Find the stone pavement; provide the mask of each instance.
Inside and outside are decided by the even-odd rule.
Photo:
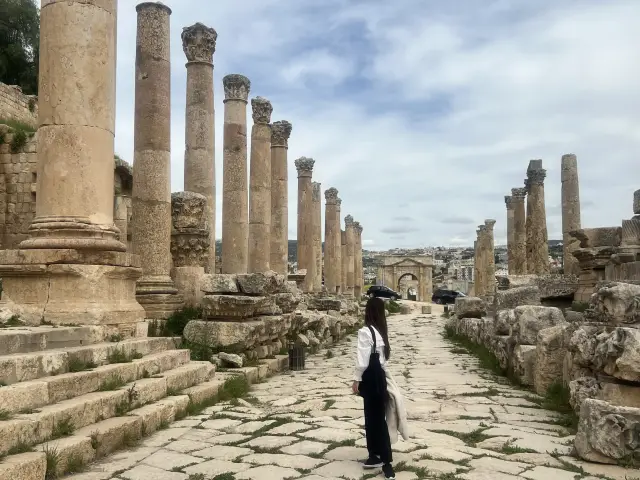
[[[70,477],[76,480],[104,480],[117,478],[135,480],[276,480],[295,479],[320,480],[382,478],[381,471],[364,471],[358,462],[366,458],[361,398],[349,394],[353,364],[355,336],[350,337],[330,349],[307,359],[307,370],[283,374],[253,386],[249,399],[213,406],[200,415],[176,422],[146,439],[136,448],[109,457],[104,463],[92,465],[89,471]],[[410,442],[400,441],[393,446],[398,480],[410,480],[428,478],[447,480],[562,480],[606,478],[620,480],[640,479],[638,470],[582,462],[571,456],[573,437],[560,423],[559,414],[541,409],[530,400],[531,393],[508,386],[478,369],[476,359],[455,349],[442,338],[444,319],[440,317],[441,307],[434,306],[434,315],[393,315],[389,320],[392,353],[390,367],[397,383],[404,389],[410,421],[411,437]]]

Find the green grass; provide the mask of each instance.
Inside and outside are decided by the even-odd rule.
[[[467,433],[457,432],[449,430],[433,430],[434,433],[438,433],[456,437],[463,441],[468,445],[474,448],[478,442],[479,443],[491,437],[490,435],[485,435],[483,432],[488,428],[479,428]]]
[[[74,433],[75,428],[70,418],[65,418],[57,421],[54,425],[52,432],[51,439],[57,439],[70,436]]]
[[[13,315],[5,322],[0,324],[0,328],[15,327],[24,326],[27,324],[21,320],[20,319],[18,315]]]
[[[107,359],[109,364],[128,363],[132,362],[135,359],[139,359],[143,357],[141,353],[134,351],[128,354],[122,347],[117,347],[112,350],[108,353]]]
[[[5,410],[0,410],[0,421],[6,421],[10,419],[11,419],[12,416],[11,413]]]
[[[474,356],[478,359],[480,367],[488,370],[500,376],[508,376],[508,372],[500,366],[500,363],[494,354],[486,347],[475,343],[465,336],[457,334],[452,326],[446,325],[444,331],[443,337],[459,349],[464,349],[469,354]]]
[[[64,471],[65,475],[69,474],[73,474],[80,473],[86,470],[87,466],[85,460],[81,454],[75,452],[70,454],[66,462]]]
[[[104,380],[100,386],[98,391],[113,391],[118,389],[126,384],[125,380],[119,375],[113,374]]]
[[[46,465],[45,480],[52,480],[58,478],[57,472],[60,459],[60,454],[56,447],[45,446],[43,449],[46,457]]]
[[[73,373],[91,370],[98,367],[94,362],[90,361],[88,362],[76,357],[72,357],[68,365],[68,372]]]
[[[0,119],[0,123],[8,126],[14,130],[22,131],[30,133],[35,133],[36,129],[29,125],[19,121],[1,118]]]
[[[390,314],[399,313],[401,309],[399,304],[395,301],[393,300],[389,300],[391,301],[386,302],[386,308],[389,312]]]
[[[571,310],[572,310],[576,312],[583,313],[589,308],[589,304],[588,302],[584,302],[574,301],[571,306]]]
[[[562,414],[562,417],[553,421],[552,423],[566,428],[572,433],[576,433],[579,421],[579,417],[570,405],[570,390],[559,381],[549,387],[543,399],[532,396],[526,396],[525,399],[540,406],[541,408],[553,411]]]

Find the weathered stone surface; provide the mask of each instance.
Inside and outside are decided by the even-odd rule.
[[[294,312],[302,299],[302,296],[298,293],[280,293],[272,295],[274,299],[276,305],[281,309],[283,313],[290,313]]]
[[[526,345],[516,345],[513,351],[512,366],[514,374],[518,377],[523,385],[533,385],[534,381],[534,374],[536,366],[536,346]]]
[[[541,299],[545,299],[570,296],[574,294],[578,288],[578,278],[576,275],[558,274],[543,274],[541,275],[511,275],[503,277],[498,277],[500,282],[505,284],[506,288],[511,289],[528,286],[537,286],[539,290]]]
[[[239,290],[237,282],[237,276],[234,274],[208,274],[203,276],[202,280],[201,289],[204,293],[211,294],[232,294],[239,293]]]
[[[329,297],[321,297],[313,294],[305,296],[305,301],[307,305],[310,310],[327,311],[331,310],[340,311],[342,307],[342,302],[340,299]]]
[[[268,295],[280,293],[287,293],[288,289],[287,280],[285,276],[276,273],[272,271],[261,273],[242,274],[237,276],[237,281],[241,292],[247,295]]]
[[[518,326],[517,339],[517,344],[530,345],[536,345],[537,335],[540,330],[560,324],[566,323],[561,310],[555,307],[535,306],[522,306],[515,309],[515,315]]]
[[[430,305],[423,305],[422,308],[422,314],[431,314],[432,310]]]
[[[512,288],[507,290],[497,291],[494,298],[494,309],[496,313],[504,309],[512,309],[519,306],[526,305],[540,305],[540,293],[537,286],[522,286],[524,287]]]
[[[610,333],[602,333],[597,338],[597,345],[594,352],[593,361],[595,368],[621,380],[640,382],[640,330],[629,328],[617,328]]]
[[[487,310],[486,303],[481,298],[473,297],[457,297],[455,303],[455,311],[456,315],[459,319],[470,318],[481,318],[487,314]]]
[[[600,389],[596,398],[607,402],[613,405],[637,408],[640,408],[640,386],[637,384],[626,384],[614,383],[606,381],[602,381],[600,384]]]
[[[514,335],[514,326],[518,327],[517,326],[516,318],[514,309],[504,309],[496,312],[494,327],[496,335]]]
[[[218,354],[218,358],[223,362],[223,366],[229,366],[240,368],[243,366],[243,358],[239,355],[222,352]]]
[[[565,325],[557,325],[552,327],[542,329],[538,332],[536,346],[536,355],[534,377],[534,384],[535,390],[538,394],[545,395],[550,386],[562,382],[563,376],[563,366],[566,349],[563,342]]]
[[[640,285],[617,282],[608,282],[600,285],[590,299],[591,311],[589,313],[589,317],[597,321],[613,324],[636,324],[640,323]]]
[[[183,335],[189,342],[214,348],[225,348],[226,350],[243,351],[268,340],[274,340],[283,336],[288,332],[291,326],[291,322],[288,316],[278,316],[274,317],[264,316],[257,319],[241,322],[217,321],[207,321],[193,320],[189,322],[185,328]]]
[[[269,306],[275,306],[274,300],[270,297],[254,296],[228,295],[205,295],[202,301],[203,317],[207,319],[216,319],[220,318],[241,319],[252,317],[260,313],[269,311]]]
[[[579,414],[582,404],[586,399],[597,398],[600,390],[599,382],[594,377],[582,377],[569,382],[570,398],[570,404],[575,411]]]
[[[615,406],[603,401],[591,399],[586,399],[582,404],[580,412],[580,420],[575,441],[576,450],[579,456],[586,460],[601,463],[615,463],[626,458],[631,458],[640,454],[640,409],[635,408]]]

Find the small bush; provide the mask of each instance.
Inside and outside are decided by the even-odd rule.
[[[36,99],[32,97],[32,98],[29,99],[28,106],[30,112],[33,113],[34,113],[37,103]]]
[[[109,377],[103,381],[99,388],[99,391],[113,391],[118,389],[126,384],[123,378],[119,375],[114,374]]]
[[[43,448],[46,458],[46,465],[45,480],[52,480],[58,478],[57,469],[58,471],[58,465],[60,461],[60,454],[55,447],[46,446]]]
[[[583,313],[589,308],[589,303],[587,302],[582,302],[574,301],[571,306],[571,310],[572,310],[576,312]]]
[[[55,439],[71,436],[75,429],[73,423],[70,418],[65,418],[55,423],[54,427],[53,427],[51,439]]]
[[[396,301],[392,300],[390,300],[386,305],[386,309],[388,310],[390,314],[399,313],[400,313],[400,306]]]
[[[11,143],[11,149],[12,153],[17,153],[26,145],[27,141],[27,135],[25,131],[21,130],[17,130],[13,132],[13,137]]]
[[[182,336],[185,327],[189,321],[202,318],[202,310],[197,308],[188,307],[175,312],[169,317],[167,319],[164,325],[164,332],[166,332],[164,336]]]
[[[91,370],[97,367],[95,363],[90,361],[88,362],[74,356],[69,362],[68,368],[68,372],[73,373]]]

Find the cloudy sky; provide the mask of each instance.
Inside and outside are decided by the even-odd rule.
[[[633,191],[640,187],[637,164],[640,153],[640,2],[636,0],[458,0],[448,1],[404,0],[184,0],[166,3],[171,7],[172,73],[172,191],[183,190],[184,123],[186,71],[180,36],[183,27],[199,21],[218,30],[218,41],[215,56],[217,214],[217,237],[221,235],[223,75],[240,72],[252,79],[252,96],[266,96],[274,105],[273,121],[287,119],[293,124],[289,153],[290,239],[296,236],[296,172],[292,161],[302,155],[315,158],[314,180],[321,182],[323,190],[336,186],[343,201],[343,216],[350,213],[363,224],[365,246],[375,249],[444,245],[472,245],[477,225],[487,218],[496,218],[496,244],[506,242],[506,214],[503,196],[522,185],[529,159],[541,158],[547,171],[546,200],[549,238],[561,238],[560,191],[560,159],[563,153],[576,153],[579,165],[583,227],[619,225],[622,219],[631,217]],[[133,155],[133,108],[136,16],[134,0],[119,0],[116,152],[131,162]]]

